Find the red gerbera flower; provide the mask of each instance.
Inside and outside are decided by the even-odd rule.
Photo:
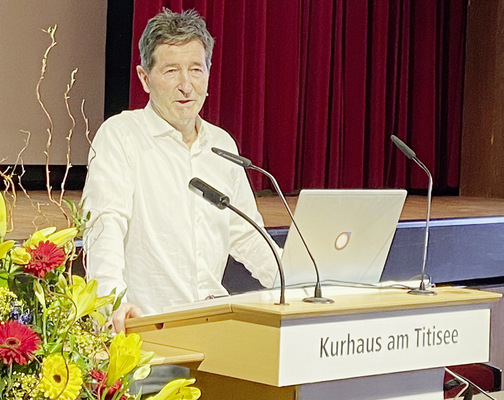
[[[58,267],[66,258],[64,250],[49,241],[44,242],[40,242],[35,249],[27,249],[31,256],[30,262],[24,267],[24,271],[32,274],[40,278],[45,278],[46,273]]]
[[[95,392],[98,398],[101,398],[107,387],[106,385],[107,379],[107,374],[101,371],[93,369],[90,374],[92,378],[99,382],[95,388]],[[106,399],[111,399],[114,395],[116,391],[122,389],[122,384],[120,380],[118,380],[111,386],[109,388],[106,395]],[[122,395],[120,400],[125,400],[126,396]]]
[[[13,362],[24,365],[30,362],[34,358],[33,353],[38,347],[41,341],[37,334],[31,328],[16,321],[10,321],[0,324],[0,359],[7,365],[12,365]]]

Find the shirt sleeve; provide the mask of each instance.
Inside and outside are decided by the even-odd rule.
[[[83,192],[84,210],[91,213],[84,236],[84,246],[88,278],[98,280],[98,295],[108,295],[115,287],[117,295],[127,288],[123,278],[123,273],[125,265],[124,254],[124,242],[132,212],[132,172],[128,139],[118,128],[106,123],[97,132],[90,151],[88,174]]]
[[[266,241],[257,231],[253,226],[234,213],[232,213],[230,230],[231,246],[230,254],[238,261],[242,263],[251,272],[252,276],[260,281],[262,285],[269,288],[273,286],[274,284],[278,269],[274,254]],[[245,172],[242,168],[238,168],[232,204],[254,220],[260,227],[264,229],[264,225],[262,217],[258,211],[256,202],[249,182]],[[277,254],[281,254],[281,250],[272,239]]]

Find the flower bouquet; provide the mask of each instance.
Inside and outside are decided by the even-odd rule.
[[[10,400],[32,399],[69,400],[80,399],[115,400],[140,399],[141,394],[130,394],[129,387],[133,381],[144,379],[149,375],[153,353],[142,353],[140,336],[136,334],[126,335],[122,332],[114,336],[107,325],[110,313],[120,302],[121,295],[97,296],[97,282],[93,280],[87,282],[81,277],[69,274],[66,267],[75,257],[74,239],[78,233],[77,226],[57,231],[55,227],[38,230],[22,243],[5,239],[7,228],[7,216],[4,198],[0,193],[0,399]],[[187,399],[196,399],[200,397],[200,390],[190,386],[195,380],[178,379],[169,383],[150,400]]]

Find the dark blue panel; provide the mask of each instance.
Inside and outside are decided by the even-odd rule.
[[[460,282],[472,280],[484,280],[500,278],[504,281],[504,217],[495,217],[489,218],[468,218],[431,221],[428,255],[426,271],[431,277],[433,282],[439,284],[449,282]],[[425,236],[425,222],[399,222],[385,266],[381,281],[392,280],[407,280],[421,274],[423,250]],[[274,239],[282,246],[285,242],[288,230],[284,228],[277,228],[268,230]]]
[[[431,226],[426,271],[431,277],[434,283],[438,283],[504,277],[504,220],[500,218],[479,218],[433,221]],[[415,227],[410,227],[411,223],[399,223],[383,273],[382,280],[399,280],[408,279],[421,272],[425,230],[423,222]]]

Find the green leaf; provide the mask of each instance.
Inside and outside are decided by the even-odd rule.
[[[154,357],[155,355],[155,353],[151,351],[149,352],[143,352],[141,353],[141,357],[138,365],[141,366],[147,364],[149,364]]]
[[[107,318],[100,312],[94,312],[89,315],[101,326],[102,326],[107,322]]]
[[[142,380],[146,378],[150,375],[151,370],[151,366],[148,364],[146,364],[137,369],[136,370],[133,375],[133,379],[136,380]]]
[[[36,297],[41,305],[43,309],[46,309],[45,297],[43,289],[39,281],[35,280],[34,280],[33,284],[34,288],[34,292]]]
[[[74,202],[65,198],[63,198],[64,203],[65,203],[70,210],[73,215],[76,215],[78,212],[77,207],[76,207]]]
[[[62,349],[62,343],[60,342],[51,342],[53,343],[49,343],[44,346],[45,354],[47,355],[51,354],[60,353]]]
[[[126,293],[127,289],[124,289],[117,297],[115,302],[114,303],[113,307],[113,311],[117,310],[121,304],[121,302]],[[115,289],[114,290],[115,292]]]
[[[8,282],[9,274],[5,271],[0,271],[0,287],[8,287]]]
[[[65,294],[66,290],[67,286],[68,286],[66,278],[63,273],[58,276],[58,281],[57,285]]]
[[[84,371],[88,369],[89,369],[89,360],[77,351],[73,351],[72,354],[72,361],[79,366],[80,369]]]

